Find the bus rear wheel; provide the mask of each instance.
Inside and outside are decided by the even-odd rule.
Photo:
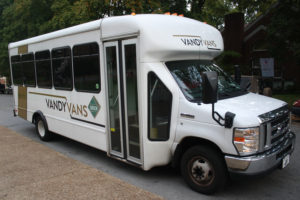
[[[37,116],[35,120],[35,124],[36,132],[39,137],[42,141],[49,141],[51,140],[53,136],[50,131],[49,131],[47,127],[48,127],[46,121],[44,120],[39,116]]]
[[[187,184],[194,190],[201,193],[206,194],[212,194],[218,190],[223,188],[227,180],[228,174],[226,169],[225,164],[220,155],[219,152],[208,146],[194,146],[187,150],[184,154],[181,160],[181,172],[184,179]]]

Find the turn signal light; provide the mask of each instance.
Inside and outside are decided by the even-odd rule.
[[[244,142],[245,140],[245,138],[241,137],[234,137],[234,141],[237,142]]]

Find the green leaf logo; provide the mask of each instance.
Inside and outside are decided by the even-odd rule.
[[[88,108],[93,116],[95,118],[100,110],[101,107],[100,106],[96,98],[95,99],[94,95],[90,102],[88,106]]]

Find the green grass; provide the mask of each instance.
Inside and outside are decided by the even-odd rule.
[[[276,94],[271,97],[282,100],[288,103],[290,107],[291,105],[292,107],[292,105],[296,100],[300,99],[300,94]]]

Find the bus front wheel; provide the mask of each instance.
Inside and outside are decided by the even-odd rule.
[[[207,194],[211,194],[224,187],[228,177],[227,172],[224,161],[223,161],[221,156],[219,152],[212,148],[208,146],[194,146],[187,150],[183,155],[181,162],[181,172],[184,179],[187,184],[194,190],[201,193]]]
[[[49,131],[47,127],[47,123],[39,116],[37,116],[35,120],[35,122],[36,132],[39,137],[42,141],[50,141],[52,139],[52,135],[50,131]]]

